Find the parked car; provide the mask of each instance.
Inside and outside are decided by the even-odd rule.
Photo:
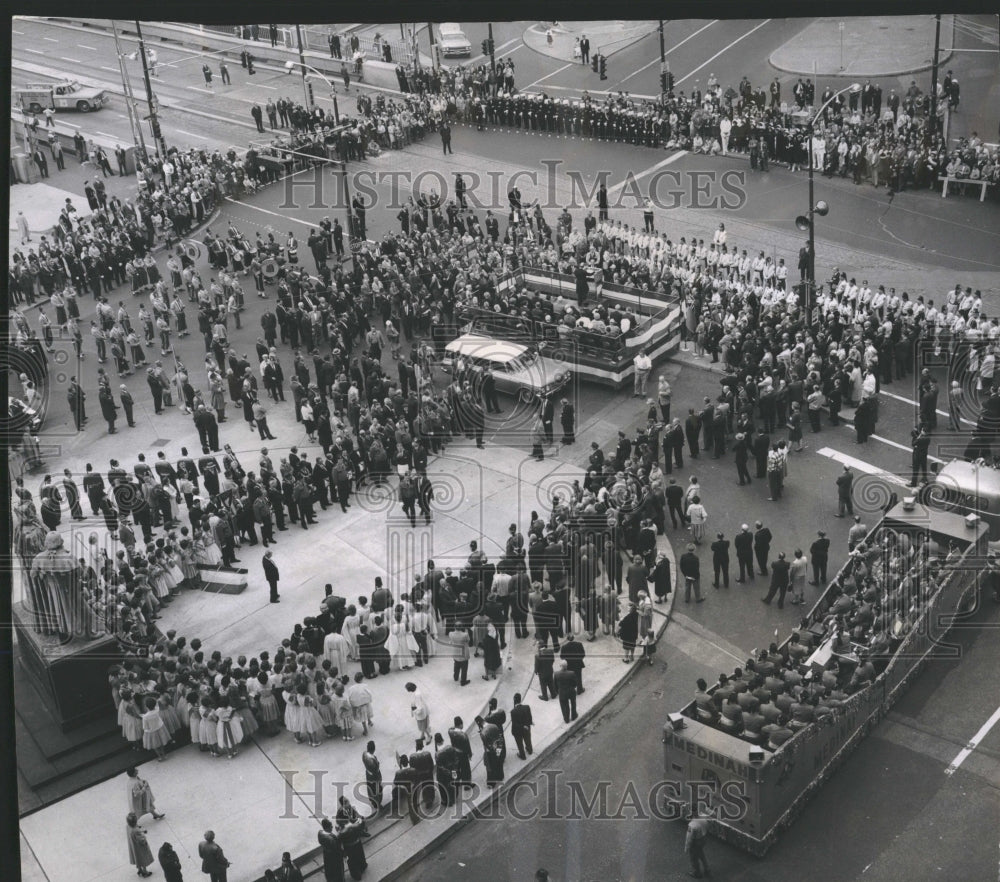
[[[447,371],[455,370],[459,362],[463,361],[466,365],[490,371],[494,378],[497,391],[519,396],[522,400],[530,400],[557,391],[570,382],[571,370],[562,362],[540,355],[534,346],[467,333],[447,343],[441,366]]]
[[[472,57],[472,45],[458,23],[443,23],[438,26],[439,40],[442,54],[446,57],[453,56],[461,56]]]
[[[65,80],[65,81],[29,84],[15,89],[15,97],[21,108],[38,114],[48,107],[56,110],[73,109],[83,112],[101,109],[108,100],[106,92],[102,89],[80,85],[77,81]]]

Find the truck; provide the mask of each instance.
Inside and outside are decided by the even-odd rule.
[[[874,662],[875,676],[846,691],[846,697],[833,712],[795,728],[792,737],[774,748],[752,733],[726,728],[711,710],[693,701],[669,717],[663,729],[664,763],[667,780],[675,783],[665,801],[666,817],[683,818],[697,813],[708,820],[711,833],[761,857],[804,808],[807,801],[884,717],[931,657],[954,657],[959,648],[947,641],[948,630],[969,615],[986,562],[992,525],[975,511],[963,511],[957,499],[941,498],[949,510],[908,497],[892,506],[853,554],[801,622],[795,647],[798,672],[806,685],[835,668],[843,673],[856,669],[861,660]],[[895,612],[889,626],[880,633],[883,643],[878,653],[870,653],[870,633],[837,627],[838,604],[846,596],[841,586],[861,554],[881,593],[890,582],[900,592],[912,585],[904,612]],[[898,574],[892,561],[915,560],[910,548],[925,549],[929,563],[911,583]],[[980,500],[995,515],[1000,496],[995,493]],[[970,479],[972,474],[961,466],[941,472]],[[776,650],[788,657],[791,635]],[[802,642],[812,647],[807,657],[802,651]],[[934,495],[934,483],[923,498]]]
[[[74,109],[84,113],[100,109],[107,103],[108,97],[103,89],[82,85],[72,79],[54,82],[28,84],[15,88],[15,99],[21,108],[36,114],[48,108],[56,110]]]

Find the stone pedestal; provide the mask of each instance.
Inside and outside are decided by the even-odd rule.
[[[117,641],[112,635],[104,635],[91,640],[76,637],[65,643],[56,638],[36,633],[30,626],[30,617],[18,602],[13,609],[13,619],[22,663],[19,673],[29,676],[52,716],[65,732],[107,715],[111,704],[111,694],[107,676],[108,666],[122,662],[122,655]]]

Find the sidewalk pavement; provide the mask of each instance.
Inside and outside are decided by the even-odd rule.
[[[877,77],[900,76],[928,69],[933,65],[933,54],[935,22],[932,15],[826,18],[817,19],[771,54],[769,61],[772,66],[783,72],[811,76]],[[941,21],[941,35],[939,63],[943,65],[952,54],[954,42],[954,15],[943,15]]]
[[[598,53],[608,57],[630,45],[655,30],[659,22],[651,21],[595,21],[561,22],[548,28],[542,23],[531,24],[522,35],[525,45],[537,52],[555,59],[582,64],[580,60],[574,57],[573,50],[577,38],[589,37],[591,58]],[[552,44],[547,41],[546,30],[552,30]]]

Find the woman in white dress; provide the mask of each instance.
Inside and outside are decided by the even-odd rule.
[[[324,640],[323,655],[337,671],[341,675],[346,674],[349,657],[349,644],[342,633],[333,632],[325,636]]]
[[[386,648],[390,655],[394,666],[397,670],[408,670],[413,666],[415,659],[416,641],[410,629],[409,617],[405,616],[401,607],[397,607],[390,625],[390,633],[386,644]]]
[[[341,635],[346,641],[348,648],[348,659],[357,659],[357,647],[356,638],[360,628],[361,622],[357,609],[352,603],[347,609],[347,614],[343,622],[341,630]]]
[[[215,713],[217,730],[216,735],[219,749],[227,752],[228,758],[235,758],[238,752],[238,747],[243,738],[243,730],[239,716],[226,698],[222,698]]]
[[[172,741],[159,710],[156,699],[150,696],[145,699],[145,711],[142,715],[141,721],[142,727],[142,745],[147,750],[153,750],[156,754],[159,762],[166,760],[164,747]]]

